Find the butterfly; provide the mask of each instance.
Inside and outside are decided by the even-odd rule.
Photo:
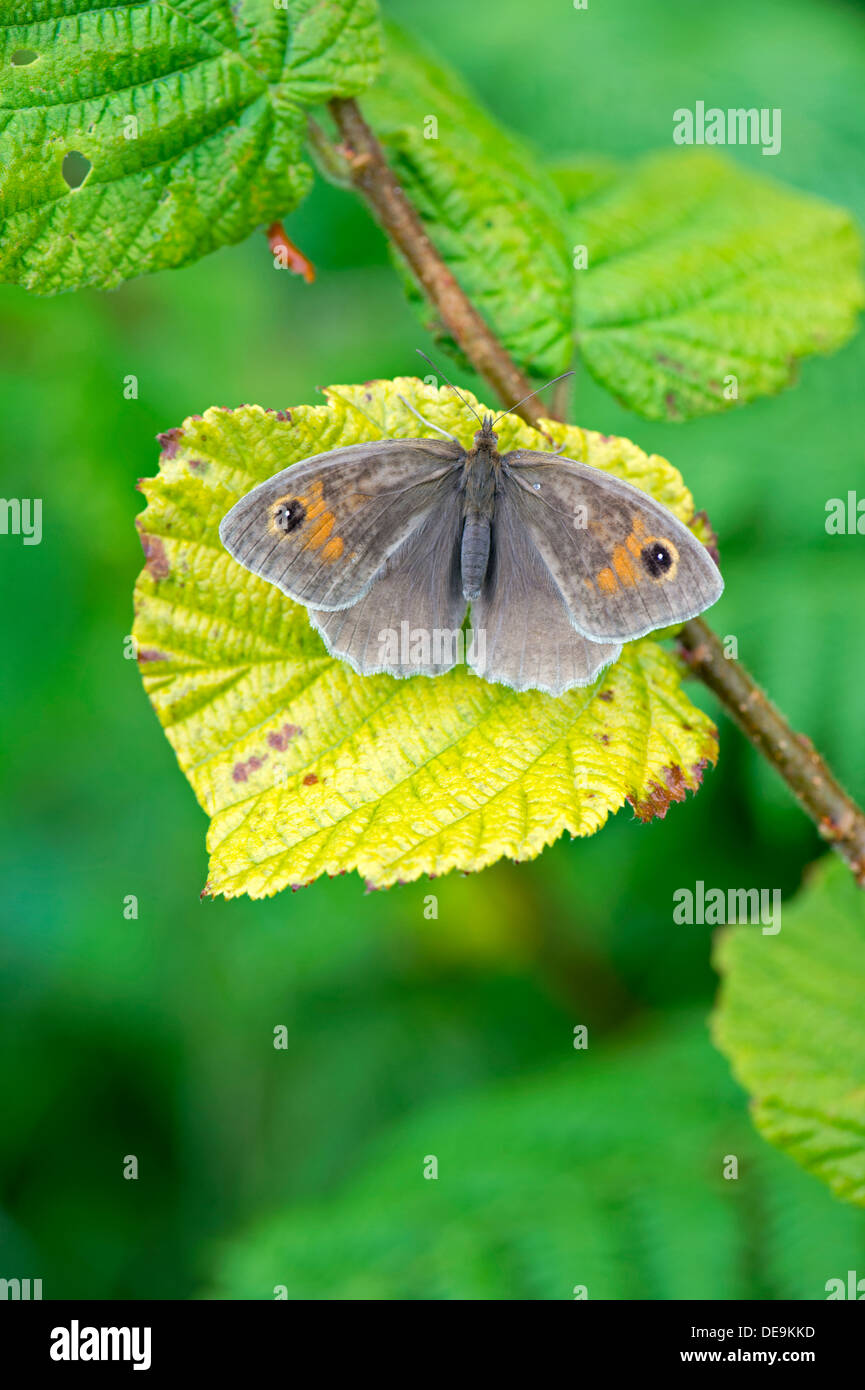
[[[363,675],[438,676],[463,660],[475,674],[518,690],[537,689],[556,695],[590,683],[621,654],[622,644],[696,616],[717,601],[724,587],[719,570],[706,548],[669,510],[626,481],[560,454],[520,448],[500,455],[493,417],[482,417],[460,396],[481,424],[468,450],[455,438],[385,439],[338,448],[291,465],[244,495],[223,518],[218,534],[233,559],[306,607],[329,652]]]

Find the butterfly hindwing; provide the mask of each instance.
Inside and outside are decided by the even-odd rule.
[[[636,487],[589,465],[539,452],[520,450],[504,456],[500,494],[509,497],[524,527],[565,600],[576,628],[593,642],[624,642],[693,617],[717,601],[724,587],[719,571],[705,547],[669,510]]]
[[[471,603],[472,642],[470,663],[477,674],[517,690],[540,689],[557,696],[573,687],[589,685],[606,665],[617,659],[622,646],[589,641],[575,629],[566,603],[524,525],[518,497],[506,488],[499,490],[494,517],[490,565],[480,598]]]
[[[249,570],[272,583],[296,601],[325,610],[340,609],[361,598],[388,557],[403,544],[427,513],[439,509],[458,487],[462,450],[456,442],[417,439],[374,441],[333,450],[292,465],[250,491],[231,508],[220,525],[220,539],[231,555]]]

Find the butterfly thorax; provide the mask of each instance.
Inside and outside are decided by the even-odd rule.
[[[481,430],[475,433],[472,449],[466,453],[463,465],[464,517],[460,556],[461,577],[464,597],[469,600],[479,598],[489,562],[491,527],[501,462],[497,447],[497,437],[492,428],[492,417],[485,416]]]

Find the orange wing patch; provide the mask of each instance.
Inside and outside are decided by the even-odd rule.
[[[323,496],[323,482],[319,479],[314,482],[305,495],[289,495],[279,499],[271,505],[270,520],[270,531],[281,538],[303,529],[304,533],[298,537],[304,548],[321,549],[322,559],[329,563],[343,555],[344,545],[342,538],[331,534],[335,524],[335,516],[328,508]]]
[[[621,588],[634,588],[649,579],[655,582],[666,582],[675,577],[679,558],[676,546],[665,538],[648,534],[645,523],[639,515],[633,515],[632,528],[624,542],[614,546],[611,557],[612,565],[604,566],[595,577],[595,584],[600,592],[609,596],[614,594]],[[588,587],[595,587],[587,580]]]
[[[613,554],[613,565],[619,581],[624,587],[633,587],[638,581],[638,575],[627,545],[616,545]]]
[[[639,558],[645,542],[646,531],[645,526],[641,518],[637,515],[632,518],[632,531],[626,539],[625,544],[630,552],[635,558]]]

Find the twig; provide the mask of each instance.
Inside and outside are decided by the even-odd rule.
[[[848,863],[860,886],[865,887],[865,816],[839,784],[808,738],[795,732],[741,664],[725,656],[721,640],[701,618],[685,623],[679,635],[689,666],[717,696],[726,710],[754,745],[781,775],[806,812],[816,824],[818,831]]]
[[[353,184],[367,201],[383,229],[405,258],[420,286],[436,308],[445,328],[460,345],[477,370],[506,406],[531,392],[532,384],[512,361],[435,250],[417,214],[386,162],[380,145],[363,118],[355,101],[350,99],[334,99],[329,105],[344,142],[342,152],[346,158]]]
[[[716,634],[699,618],[684,625],[679,636],[693,672],[717,695],[723,706],[762,755],[776,768],[820,833],[848,863],[859,885],[865,887],[865,815],[843,790],[806,736],[795,734],[739,661],[727,658]],[[441,319],[472,364],[506,406],[532,388],[475,309],[432,245],[418,216],[385,161],[380,146],[353,99],[330,103],[345,144],[352,182],[368,202],[384,231],[404,256]],[[536,428],[549,413],[532,397],[516,412]]]

